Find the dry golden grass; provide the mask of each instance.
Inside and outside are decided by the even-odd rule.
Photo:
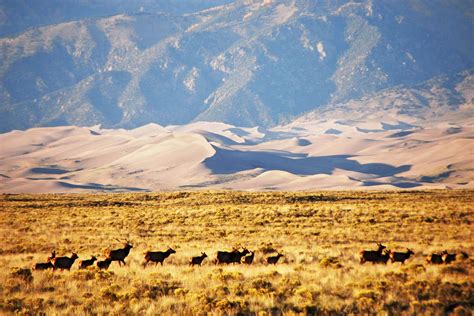
[[[401,313],[442,314],[452,312],[471,315],[474,301],[473,254],[474,191],[342,192],[320,192],[304,193],[264,192],[254,193],[205,191],[195,192],[83,195],[0,195],[0,306],[0,314],[151,314],[288,314]],[[35,262],[44,262],[54,248],[60,256],[77,252],[81,260],[94,255],[103,260],[105,249],[121,247],[115,238],[131,240],[134,246],[123,268],[114,261],[108,271],[78,270],[76,261],[71,271],[29,271]],[[357,255],[361,249],[374,249],[378,240],[394,250],[414,249],[415,255],[403,266],[398,263],[385,265],[359,264]],[[242,246],[257,252],[253,266],[216,266],[213,262],[217,251]],[[471,257],[448,265],[432,266],[425,263],[425,255],[445,249],[454,252],[466,251]],[[164,266],[141,267],[145,250],[165,250],[169,245],[178,252],[166,260]],[[285,256],[276,266],[265,266],[262,259],[273,250],[282,251]],[[187,262],[203,250],[209,255],[201,267],[190,267]]]

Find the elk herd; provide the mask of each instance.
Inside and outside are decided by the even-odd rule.
[[[106,258],[99,261],[94,255],[89,259],[81,260],[79,264],[79,269],[85,269],[91,266],[96,262],[96,266],[101,270],[107,270],[113,261],[117,261],[120,266],[125,264],[125,258],[129,255],[130,251],[133,247],[130,241],[126,241],[122,248],[106,251]],[[250,265],[253,262],[255,253],[245,248],[241,251],[235,249],[229,252],[225,251],[218,251],[214,264],[226,264],[241,263]],[[49,269],[58,270],[70,270],[75,261],[79,256],[74,252],[71,257],[56,257],[56,253],[54,250],[45,262],[36,263],[33,270],[45,270]],[[163,265],[165,259],[177,252],[170,247],[165,251],[148,251],[144,253],[144,261],[142,265],[144,268],[150,263]],[[201,265],[204,259],[208,257],[206,253],[202,252],[200,256],[192,257],[189,262],[190,266]],[[270,256],[266,258],[266,263],[275,265],[283,255],[278,252],[276,256]]]
[[[415,253],[409,248],[404,252],[398,252],[389,250],[379,242],[377,250],[362,250],[360,253],[360,265],[366,262],[386,264],[390,260],[392,263],[399,262],[403,264]],[[106,251],[106,258],[103,260],[98,260],[94,255],[89,259],[79,261],[79,269],[85,269],[95,264],[101,270],[107,270],[113,261],[117,261],[119,266],[126,265],[125,259],[129,254],[133,246],[127,239],[122,248]],[[245,264],[249,265],[253,263],[255,255],[253,251],[244,248],[241,250],[235,249],[231,251],[218,251],[214,263],[217,264]],[[45,270],[49,269],[58,270],[70,270],[75,261],[80,257],[74,252],[70,257],[64,256],[60,257],[56,257],[56,252],[52,251],[46,262],[36,263],[34,267],[35,270]],[[144,253],[144,261],[142,265],[145,268],[150,263],[163,265],[164,261],[171,255],[177,252],[170,247],[165,251],[148,251]],[[438,253],[432,253],[426,258],[426,262],[430,264],[448,264],[456,260],[457,254],[451,254],[446,251]],[[192,266],[200,266],[207,256],[203,251],[200,256],[192,257],[188,263]],[[264,258],[264,263],[275,265],[283,255],[277,251],[276,255]],[[464,258],[468,258],[467,253],[462,252],[458,255]]]
[[[364,250],[360,252],[360,263],[363,264],[366,262],[370,262],[374,264],[379,263],[386,264],[390,260],[392,263],[399,262],[403,265],[414,253],[411,249],[407,248],[406,252],[397,252],[390,250],[386,249],[386,246],[382,245],[381,243],[377,243],[378,249],[376,250]],[[427,256],[425,261],[429,264],[448,264],[456,260],[457,254],[451,254],[444,250],[443,252],[437,253],[433,253]],[[468,258],[467,253],[461,251],[460,256],[465,259]]]

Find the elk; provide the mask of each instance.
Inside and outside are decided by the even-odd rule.
[[[203,260],[207,257],[206,253],[202,252],[201,255],[202,256],[198,256],[192,257],[190,264],[191,266],[198,265],[200,266]]]
[[[382,243],[377,243],[378,247],[379,248],[375,251],[371,250],[362,250],[360,253],[360,263],[362,264],[368,261],[369,262],[376,263],[378,262],[380,257],[382,254],[382,252],[386,247],[381,244]]]
[[[278,254],[275,256],[270,256],[266,258],[266,259],[267,264],[274,264],[274,265],[279,261],[277,260],[281,259],[279,258],[284,256],[280,253],[276,253]]]
[[[65,257],[67,256],[61,257],[56,257],[51,261],[54,270],[58,269],[62,270],[67,269],[65,270],[70,270],[70,269],[75,261],[75,260],[79,258],[77,254],[73,252],[71,257]]]
[[[436,264],[441,264],[445,261],[443,261],[443,256],[448,253],[447,252],[446,250],[441,253],[434,253],[430,255],[427,256],[426,261],[427,263]]]
[[[445,264],[448,264],[456,260],[456,253],[450,254],[449,254],[446,250],[442,256],[442,259]]]
[[[144,268],[145,267],[150,261],[155,263],[155,265],[159,262],[162,266],[164,261],[164,260],[170,256],[172,254],[176,253],[176,251],[169,247],[167,251],[163,252],[157,251],[158,252],[153,252],[149,251],[145,253],[145,260],[143,264]]]
[[[248,265],[252,264],[254,257],[254,252],[252,251],[251,250],[250,254],[242,258],[242,262],[245,264],[250,264]]]
[[[92,266],[97,259],[95,256],[91,256],[91,259],[84,260],[80,261],[80,265],[79,267],[80,269],[84,269],[88,267],[88,266]]]
[[[108,270],[109,267],[112,261],[110,258],[106,258],[105,260],[101,261],[97,261],[96,266],[97,264],[97,267],[101,270]]]
[[[108,251],[107,255],[106,257],[110,259],[112,261],[118,261],[120,267],[122,263],[125,265],[125,261],[124,260],[128,255],[130,251],[133,247],[129,241],[128,240],[124,243],[124,247],[119,249],[113,250]]]
[[[36,263],[34,269],[35,270],[45,270],[54,268],[53,264],[50,262],[55,258],[56,254],[55,250],[53,250],[50,257],[48,257],[46,262],[44,263]]]
[[[35,270],[43,270],[52,269],[54,268],[53,264],[49,261],[45,263],[36,263],[34,269]]]
[[[410,249],[408,247],[406,252],[398,252],[390,251],[390,258],[392,263],[395,262],[401,262],[401,264],[404,264],[405,261],[410,258],[411,255],[414,255],[414,252]]]
[[[239,251],[235,249],[233,251],[229,252],[223,251],[219,251],[217,252],[216,263],[219,264],[226,263],[224,264],[236,263],[240,264],[241,262],[242,257],[250,253],[246,248],[243,248],[243,250]]]

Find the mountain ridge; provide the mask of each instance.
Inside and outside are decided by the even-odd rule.
[[[241,126],[276,126],[322,106],[332,106],[402,84],[410,87],[440,75],[449,76],[474,67],[474,55],[468,41],[472,36],[473,19],[469,15],[469,5],[446,1],[419,1],[397,4],[362,1],[341,5],[301,0],[279,2],[241,1],[209,1],[204,3],[205,10],[171,14],[170,10],[158,13],[152,3],[144,2],[145,13],[128,10],[113,16],[87,18],[31,29],[18,35],[0,39],[0,126],[2,132],[39,126],[72,125],[133,128],[151,122],[163,125],[184,124],[194,121],[220,121]],[[446,18],[441,21],[437,18],[442,14]],[[447,27],[457,29],[453,34]]]

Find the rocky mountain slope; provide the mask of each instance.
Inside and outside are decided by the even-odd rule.
[[[374,93],[367,94],[361,98],[322,106],[299,117],[294,123],[300,123],[336,119],[342,120],[383,121],[403,121],[405,125],[396,124],[395,128],[410,128],[414,126],[409,123],[425,125],[436,121],[443,122],[462,122],[470,118],[474,118],[474,71],[465,71],[453,76],[440,76],[413,86],[401,85],[381,90]]]
[[[454,99],[462,97],[453,87],[461,81],[459,74],[474,67],[473,38],[474,5],[472,1],[422,0],[397,2],[364,0],[351,2],[335,2],[307,0],[263,1],[190,1],[188,6],[176,5],[177,1],[100,1],[91,7],[89,1],[76,1],[70,14],[65,14],[67,2],[57,1],[55,15],[46,7],[44,15],[35,1],[28,11],[24,2],[6,1],[0,5],[0,95],[0,132],[39,126],[72,125],[134,128],[152,122],[164,125],[189,123],[195,121],[218,121],[240,126],[276,126],[310,111],[343,104],[382,91],[393,94],[414,91],[428,80],[438,80],[442,76],[447,79],[438,84],[439,89],[450,90]],[[25,19],[14,18],[23,14]]]

